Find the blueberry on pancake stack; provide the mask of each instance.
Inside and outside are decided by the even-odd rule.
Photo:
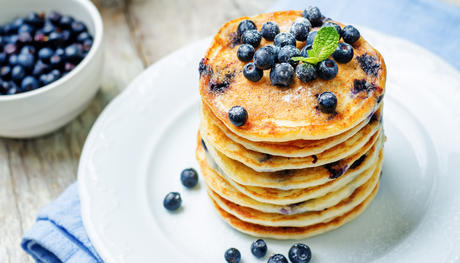
[[[240,231],[254,236],[282,239],[297,239],[316,235],[336,228],[352,220],[365,210],[377,193],[382,166],[384,134],[382,127],[382,109],[386,75],[386,70],[382,55],[363,39],[356,27],[343,25],[323,16],[318,8],[310,7],[302,11],[283,11],[236,19],[227,23],[220,29],[199,65],[201,104],[201,122],[196,153],[211,199],[220,216],[229,224]]]

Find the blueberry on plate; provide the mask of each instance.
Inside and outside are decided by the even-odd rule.
[[[280,47],[280,48],[284,46],[289,45],[295,46],[296,44],[296,40],[294,36],[290,33],[284,32],[277,34],[274,39],[274,45]]]
[[[242,36],[243,33],[248,30],[257,30],[257,28],[254,22],[250,20],[244,20],[240,22],[238,26],[237,31],[238,36]]]
[[[313,42],[317,34],[317,31],[311,31],[308,35],[306,41],[306,46],[312,46],[313,44]]]
[[[281,254],[276,254],[272,256],[271,256],[268,261],[268,263],[288,263],[288,261],[285,256],[284,256]]]
[[[321,27],[334,27],[339,35],[340,37],[342,34],[342,28],[337,24],[333,22],[329,22],[331,21],[327,22]]]
[[[275,22],[269,21],[263,24],[260,32],[264,38],[268,41],[273,41],[276,35],[280,33],[280,30],[278,26]]]
[[[288,63],[279,63],[281,64],[276,64],[274,68],[272,68],[270,72],[270,76],[271,84],[275,86],[281,86],[286,87],[290,85],[293,79],[294,73],[294,68]]]
[[[257,258],[261,258],[265,256],[267,252],[267,246],[264,240],[260,239],[258,239],[251,244],[251,253]]]
[[[341,42],[340,42],[335,50],[332,55],[333,59],[339,63],[348,63],[353,58],[354,52],[353,47],[349,44]]]
[[[294,67],[299,63],[298,61],[294,61],[290,59],[293,57],[298,57],[302,54],[301,53],[295,46],[288,45],[281,48],[278,54],[278,62],[283,63],[283,62],[288,63],[289,63]]]
[[[27,76],[22,80],[21,85],[21,92],[24,92],[34,90],[38,88],[39,88],[39,82],[34,77],[30,76]]]
[[[241,255],[238,249],[234,248],[230,248],[225,252],[224,256],[225,260],[229,263],[239,263],[241,259]]]
[[[43,47],[45,48],[41,48],[38,53],[38,58],[44,62],[48,63],[49,62],[51,57],[54,55],[54,51],[51,48],[47,47]]]
[[[248,118],[248,114],[245,108],[240,106],[234,106],[229,110],[228,115],[229,121],[230,119],[231,123],[237,127],[243,126],[246,122]]]
[[[255,51],[254,47],[252,45],[248,44],[243,44],[238,48],[237,52],[237,56],[239,60],[243,62],[247,62],[251,61],[254,55]]]
[[[338,71],[338,67],[336,63],[332,60],[331,59],[327,59],[318,63],[317,68],[317,72],[319,77],[325,80],[330,80],[332,79],[337,75]]]
[[[294,36],[296,40],[300,41],[304,41],[307,39],[308,33],[310,29],[310,26],[304,22],[301,22],[301,20],[295,20],[290,29],[290,33]]]
[[[19,65],[15,65],[17,66],[14,66],[11,73],[11,77],[13,81],[17,82],[21,81],[24,77],[25,75],[25,71],[23,67]]]
[[[289,258],[292,263],[309,263],[311,259],[312,254],[310,249],[307,245],[300,243],[298,243],[293,245],[290,249],[288,254]]]
[[[163,205],[167,210],[172,211],[176,210],[181,206],[182,200],[180,194],[177,192],[169,192],[165,197],[163,203]]]
[[[260,80],[263,76],[263,70],[260,69],[256,67],[254,63],[249,63],[245,65],[243,69],[243,74],[245,77],[247,79],[253,82],[256,82]]]
[[[307,63],[301,63],[303,64],[299,64],[296,68],[296,75],[302,82],[307,83],[312,81],[316,79],[317,77],[316,67],[314,65]]]
[[[275,58],[274,49],[271,47],[267,46],[263,46],[256,51],[254,55],[254,63],[256,67],[263,70],[271,68],[275,65]]]
[[[188,169],[184,169],[181,173],[181,175],[180,177],[182,185],[183,185],[188,188],[193,188],[198,182],[198,174],[196,170],[192,168],[186,168]]]
[[[351,25],[347,25],[349,26],[345,26],[342,30],[342,35],[343,39],[346,43],[351,44],[355,43],[360,37],[360,33],[356,28]]]
[[[323,22],[323,17],[318,7],[308,6],[303,12],[303,17],[307,18],[311,23],[313,27],[321,26]]]
[[[26,70],[32,70],[34,66],[35,60],[33,55],[25,53],[21,53],[23,54],[19,54],[17,58],[17,64],[22,66]]]
[[[256,30],[246,30],[243,34],[241,38],[241,40],[243,43],[252,45],[254,47],[258,47],[260,44],[262,37],[260,33]]]
[[[334,93],[330,92],[323,92],[318,96],[318,100],[319,108],[322,112],[327,113],[332,113],[335,111],[337,104],[337,99]]]

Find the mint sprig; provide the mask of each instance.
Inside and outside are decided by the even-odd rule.
[[[328,58],[337,48],[340,37],[335,28],[333,27],[323,27],[318,31],[316,36],[313,42],[312,49],[307,51],[309,57],[292,57],[291,60],[296,61],[300,61],[312,64],[316,64]]]

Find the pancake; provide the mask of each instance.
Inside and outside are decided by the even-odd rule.
[[[196,154],[201,168],[202,173],[201,173],[208,187],[214,192],[225,199],[242,206],[248,207],[267,213],[276,213],[288,215],[297,214],[309,211],[319,211],[337,204],[342,200],[349,197],[357,187],[359,187],[367,181],[368,177],[366,174],[362,173],[358,176],[352,177],[353,181],[336,191],[327,194],[319,198],[314,199],[292,205],[276,205],[257,201],[243,194],[234,187],[207,163],[206,154],[202,146],[198,145]],[[383,159],[383,150],[380,150],[379,154],[379,159]],[[369,159],[374,156],[370,156],[366,158]],[[376,160],[378,158],[371,158]]]
[[[235,134],[230,130],[219,120],[212,114],[207,106],[202,104],[201,111],[202,109],[202,119],[206,121],[212,125],[216,125],[228,138],[237,143],[242,145],[245,148],[257,152],[273,155],[287,157],[303,157],[317,154],[322,152],[345,141],[354,135],[364,127],[369,122],[370,118],[367,118],[356,126],[349,130],[341,134],[320,140],[299,140],[284,142],[256,142],[248,140]],[[382,104],[376,114],[376,119],[379,119],[382,106]]]
[[[379,121],[373,121],[364,126],[360,131],[347,140],[327,150],[316,155],[301,157],[288,157],[274,156],[261,153],[246,149],[241,145],[228,138],[217,126],[208,124],[207,120],[202,119],[200,130],[203,139],[207,145],[211,145],[228,157],[238,161],[258,172],[271,172],[292,169],[299,169],[320,166],[340,160],[356,152],[361,148],[379,131],[380,125]]]
[[[239,41],[236,33],[238,25],[242,20],[249,19],[255,22],[257,29],[261,29],[262,24],[268,21],[276,22],[279,26],[281,31],[287,31],[296,18],[302,17],[301,11],[282,11],[271,13],[262,14],[252,17],[242,17],[228,22],[218,31],[200,64],[200,77],[199,88],[202,99],[216,117],[235,134],[252,141],[264,141],[281,142],[297,140],[316,140],[326,138],[340,134],[356,126],[377,109],[385,90],[386,68],[383,58],[362,36],[353,44],[354,52],[354,57],[350,62],[343,64],[338,63],[338,74],[333,80],[326,80],[318,79],[308,83],[301,82],[298,78],[294,78],[292,84],[287,88],[272,86],[269,77],[269,70],[264,71],[264,76],[257,82],[248,81],[241,73],[245,63],[238,60],[236,53]],[[334,92],[338,101],[335,115],[323,113],[317,109],[317,95],[326,91]],[[228,112],[231,107],[236,105],[244,107],[248,113],[248,120],[242,127],[235,127],[228,118]],[[374,71],[364,70],[359,61],[358,57],[373,61]],[[366,84],[366,89],[357,89],[355,80]],[[296,42],[299,50],[304,46],[306,42]],[[273,43],[262,39],[261,46]]]
[[[207,145],[208,152],[221,170],[221,174],[229,178],[239,184],[247,186],[262,187],[284,190],[295,189],[301,189],[324,184],[337,179],[344,175],[354,162],[361,158],[369,152],[369,156],[378,151],[378,145],[373,147],[380,138],[376,135],[367,142],[359,151],[348,157],[335,163],[325,166],[302,169],[294,170],[288,170],[277,172],[258,172],[237,161],[231,159],[215,150],[211,145]],[[371,165],[371,161],[365,157],[362,165],[367,167]]]
[[[246,234],[260,238],[287,239],[302,239],[321,234],[328,231],[335,229],[351,221],[361,214],[369,205],[377,193],[379,185],[377,185],[371,194],[360,204],[350,211],[338,217],[334,218],[327,222],[319,223],[314,225],[303,227],[275,227],[265,226],[249,223],[241,220],[222,209],[213,199],[212,201],[216,209],[224,221],[226,222],[234,228]]]

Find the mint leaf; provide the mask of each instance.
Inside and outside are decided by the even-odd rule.
[[[333,27],[322,27],[318,32],[313,42],[312,49],[308,50],[308,58],[302,57],[292,57],[291,60],[296,61],[300,61],[309,63],[316,64],[328,58],[337,48],[340,37],[335,28]]]

